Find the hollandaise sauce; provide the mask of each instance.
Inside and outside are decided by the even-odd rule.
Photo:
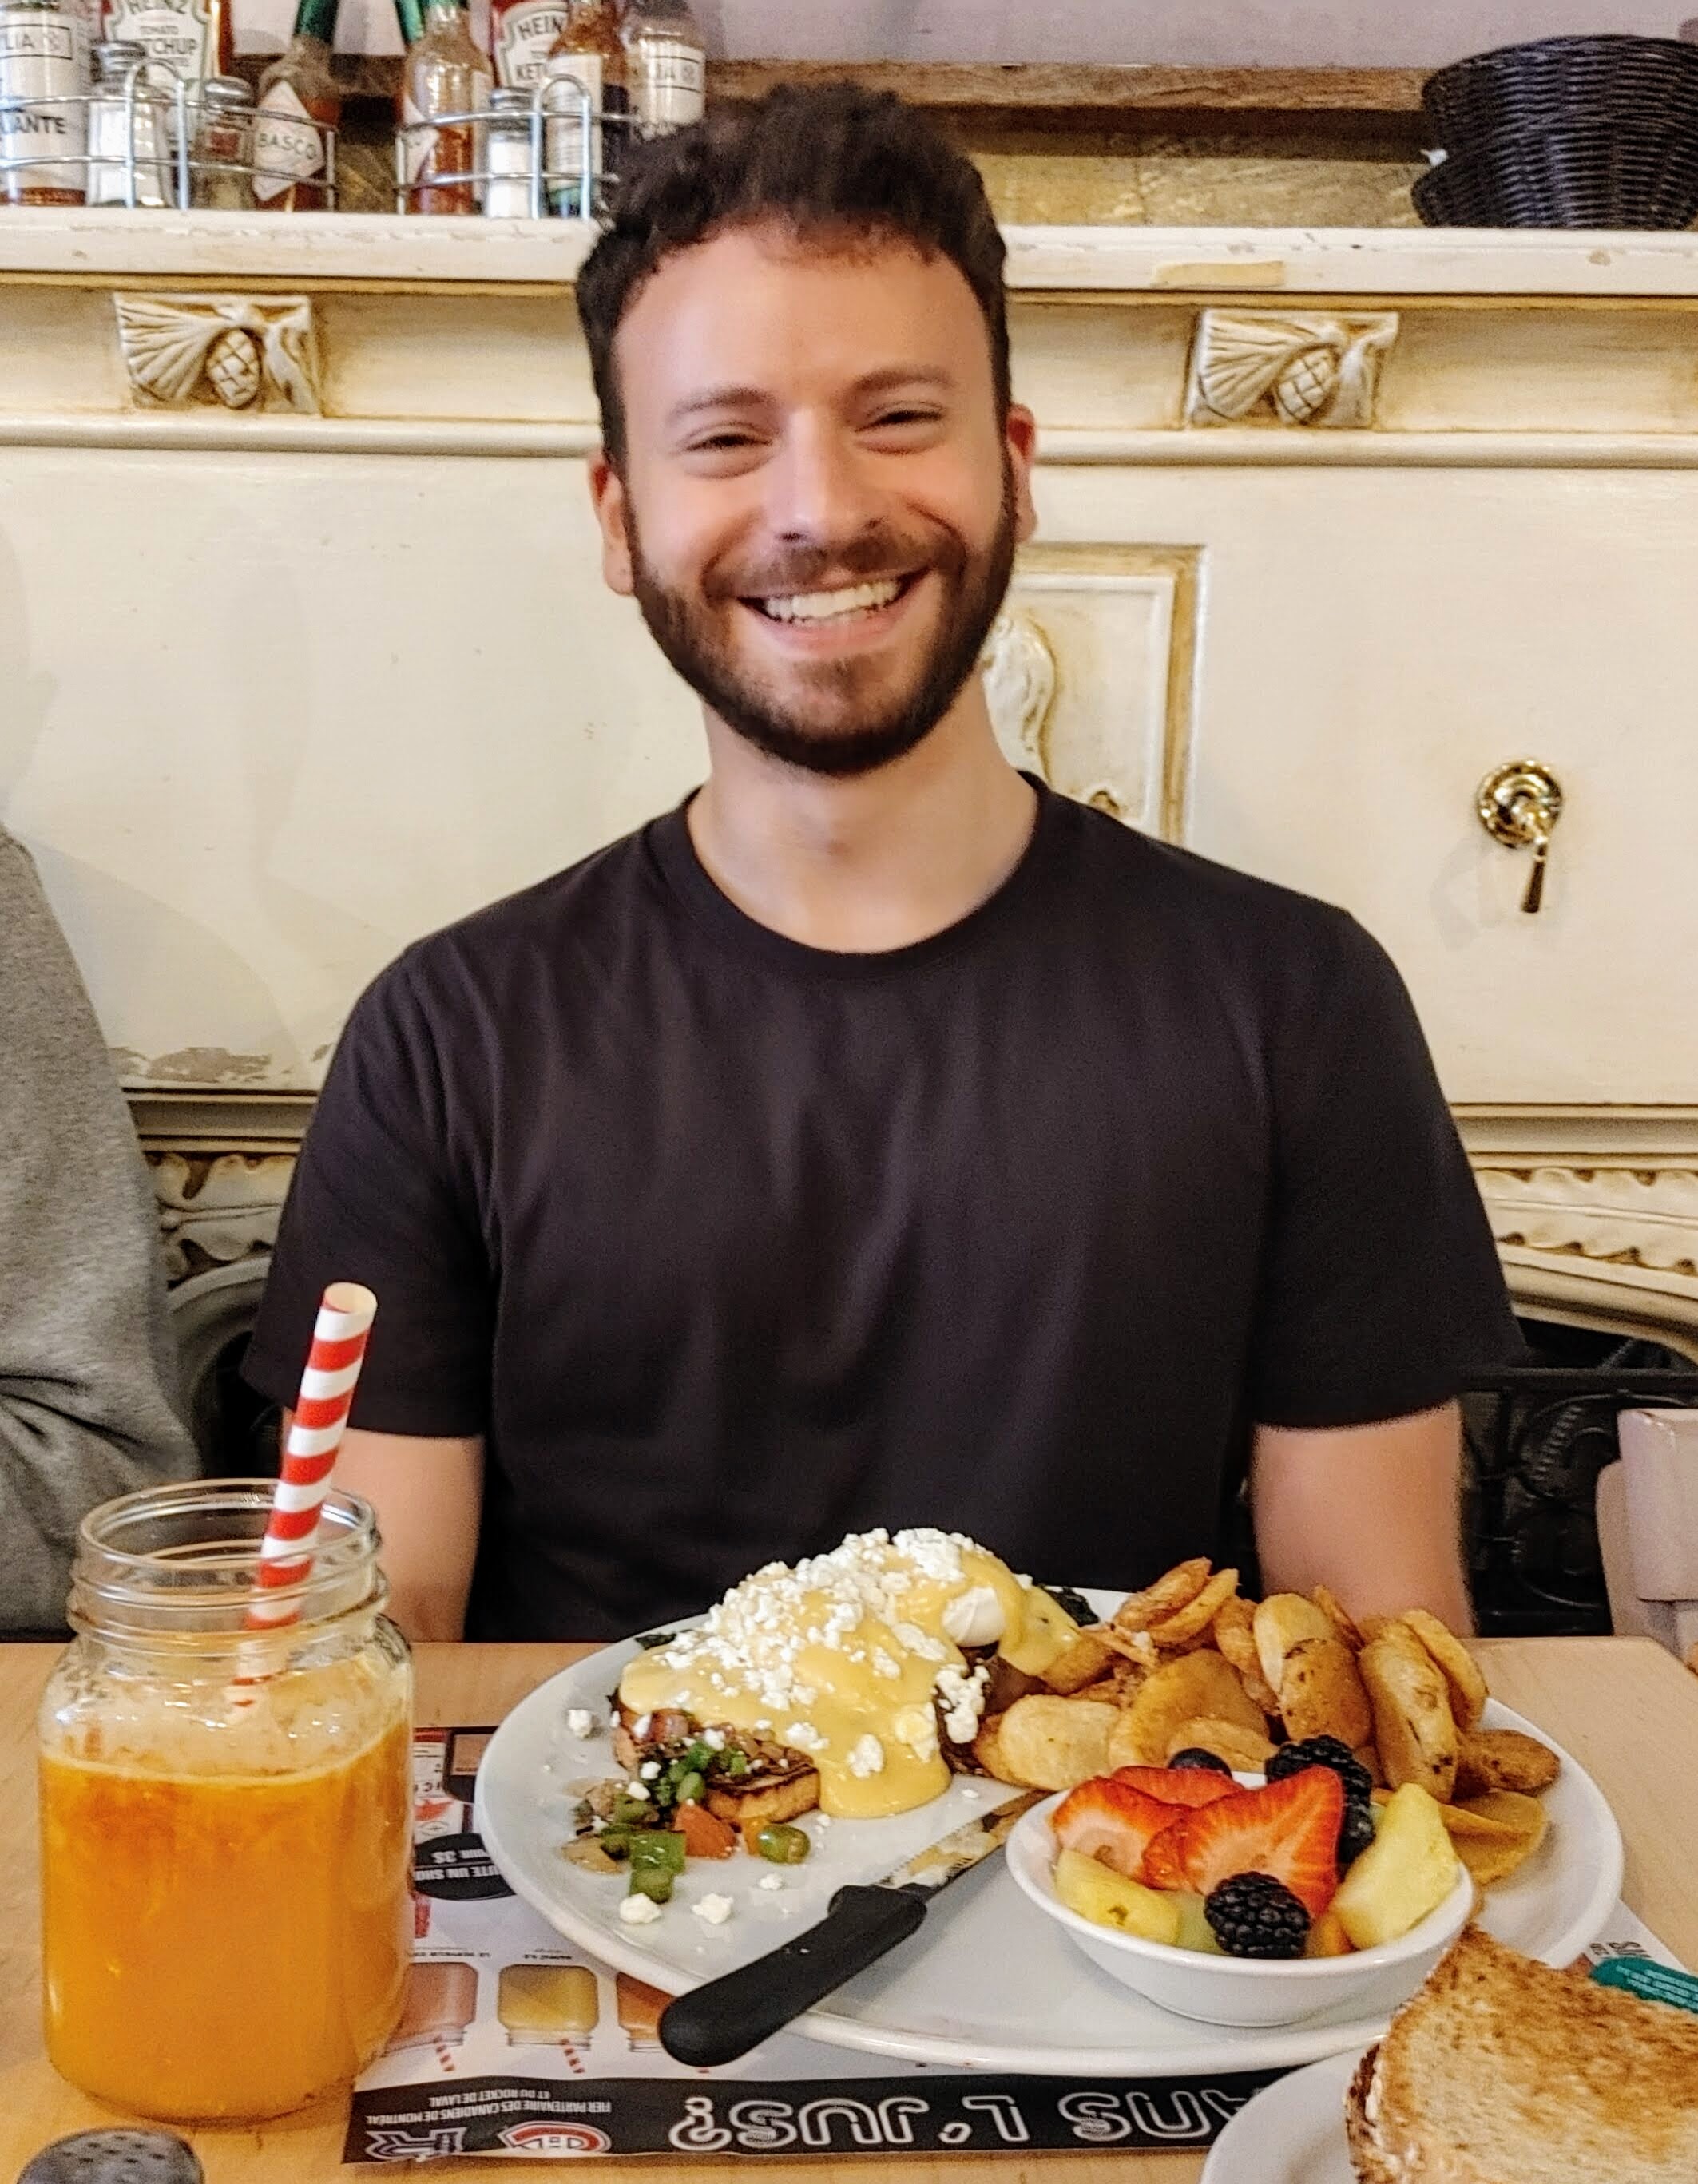
[[[834,1551],[791,1565],[771,1563],[734,1586],[697,1627],[631,1661],[621,1679],[620,1699],[639,1716],[677,1708],[702,1725],[752,1730],[807,1755],[819,1771],[821,1809],[839,1817],[885,1817],[908,1810],[941,1793],[950,1779],[938,1733],[969,1744],[983,1708],[986,1669],[969,1664],[964,1648],[990,1647],[1026,1674],[1040,1675],[1077,1630],[1052,1596],[967,1538],[928,1528],[852,1535]]]

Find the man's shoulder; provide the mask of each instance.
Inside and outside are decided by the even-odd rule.
[[[1075,806],[1078,844],[1092,892],[1106,888],[1122,908],[1128,924],[1143,939],[1153,929],[1178,947],[1243,961],[1265,978],[1294,962],[1323,961],[1328,965],[1377,947],[1348,910],[1297,889],[1254,874],[1133,828],[1090,806]]]
[[[558,975],[606,961],[607,952],[630,928],[632,918],[664,899],[656,886],[648,838],[654,822],[552,874],[466,915],[411,943],[373,983],[373,992],[402,985],[422,1000],[530,980],[545,962]]]

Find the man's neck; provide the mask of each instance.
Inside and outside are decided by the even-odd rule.
[[[992,894],[1016,866],[1031,838],[1037,803],[1032,788],[1006,760],[997,745],[977,679],[974,677],[949,713],[913,752],[873,773],[842,779],[805,772],[768,758],[709,714],[711,778],[689,806],[688,822],[695,852],[714,883],[746,914],[786,938],[825,951],[876,953],[913,944],[958,922]]]

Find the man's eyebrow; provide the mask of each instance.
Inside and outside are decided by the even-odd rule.
[[[678,424],[701,413],[725,409],[746,409],[765,405],[771,398],[763,390],[751,386],[721,385],[687,397],[674,406],[668,414],[668,423]]]

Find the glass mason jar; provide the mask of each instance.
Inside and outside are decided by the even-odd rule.
[[[257,2120],[284,2113],[353,2078],[380,2050],[400,2014],[410,1955],[411,1658],[405,1639],[387,1618],[373,1511],[356,1496],[328,1495],[310,1575],[292,1591],[299,1618],[268,1630],[243,1628],[274,1488],[260,1481],[194,1481],[136,1493],[97,1508],[81,1527],[68,1615],[76,1635],[53,1672],[39,1713],[44,2014],[48,2058],[64,2075],[95,2098],[145,2116],[173,2120]]]

